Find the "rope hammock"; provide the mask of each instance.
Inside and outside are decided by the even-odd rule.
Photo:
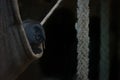
[[[39,52],[36,54],[35,54],[30,45],[26,36],[23,26],[18,6],[18,0],[0,0],[0,80],[14,80],[25,70],[27,66],[35,60],[41,58],[43,51]],[[44,24],[49,17],[58,6],[61,2],[63,0],[58,0],[56,4],[51,10],[48,14],[43,20],[41,23]]]
[[[77,6],[78,4],[77,12],[77,16],[78,20],[76,24],[77,35],[78,41],[77,49],[78,55],[77,59],[78,59],[77,74],[77,80],[89,80],[88,78],[88,74],[89,68],[88,70],[89,63],[89,59],[88,57],[89,53],[88,55],[89,49],[88,50],[89,40],[89,35],[88,37],[89,30],[88,26],[89,22],[89,10],[88,3],[89,5],[89,0],[78,0]]]
[[[18,75],[22,73],[30,63],[39,58],[42,56],[42,53],[35,54],[32,50],[25,34],[25,32],[23,28],[22,23],[20,16],[18,7],[17,0],[0,0],[0,80],[15,80],[18,76]]]

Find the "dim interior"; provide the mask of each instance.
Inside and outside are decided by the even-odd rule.
[[[52,15],[49,19],[45,24],[44,27],[46,34],[46,49],[45,49],[43,57],[30,65],[26,71],[18,78],[21,80],[40,80],[40,76],[43,75],[49,77],[57,77],[61,80],[72,80],[75,75],[77,71],[77,43],[75,26],[76,20],[77,22],[76,16],[77,0],[63,0],[62,4],[59,7]],[[90,0],[90,4],[89,5],[90,9],[90,13],[89,17],[90,21],[89,26],[89,34],[90,40],[89,49],[89,79],[92,80],[99,80],[100,52],[100,26],[100,9],[101,5],[100,4],[100,0]],[[110,24],[110,55],[110,59],[111,63],[110,64],[110,80],[113,80],[119,76],[120,71],[118,72],[119,63],[118,60],[119,56],[118,55],[117,57],[119,48],[118,49],[119,37],[119,17],[118,17],[120,12],[118,6],[119,8],[119,0],[110,0],[110,19],[111,17]],[[56,0],[19,0],[19,4],[20,8],[21,16],[23,20],[27,19],[31,19],[39,21],[43,21],[42,20],[54,4],[55,4]],[[56,78],[52,79],[53,80]]]
[[[56,78],[62,80],[73,80],[76,74],[77,60],[77,42],[75,26],[76,20],[77,22],[76,15],[76,0],[64,0],[61,4],[54,12],[43,26],[45,30],[46,38],[46,43],[44,53],[41,59],[37,60],[37,61],[32,63],[27,69],[18,79],[22,80],[26,79],[27,80],[38,80],[42,79],[40,77],[44,80],[44,76],[46,78],[53,77],[51,78]],[[56,0],[19,0],[20,13],[21,13],[22,20],[31,19],[39,21],[41,21],[49,11],[52,7],[55,4]],[[70,3],[67,2],[69,1]]]
[[[100,64],[99,66],[100,62],[100,0],[90,0],[89,6],[90,8],[90,12],[89,17],[90,15],[89,20],[90,20],[89,25],[89,35],[90,39],[89,48],[89,79],[92,80],[99,80],[99,70],[100,66],[99,68]]]

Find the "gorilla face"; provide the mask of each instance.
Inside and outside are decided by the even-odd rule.
[[[23,21],[23,24],[25,31],[27,37],[32,49],[34,53],[39,53],[43,52],[43,50],[45,47],[45,33],[43,27],[39,24],[41,23],[31,20],[27,20]]]

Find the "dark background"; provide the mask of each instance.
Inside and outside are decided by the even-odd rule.
[[[42,78],[46,77],[53,80],[74,80],[76,76],[77,68],[77,40],[76,35],[75,24],[77,20],[76,14],[77,4],[77,0],[63,0],[59,7],[58,7],[48,20],[43,26],[45,30],[46,36],[46,49],[45,49],[43,57],[40,59],[31,64],[28,68],[18,79],[21,80],[42,80]],[[90,0],[90,5],[89,3],[90,9],[90,13],[89,17],[90,21],[89,26],[89,35],[90,39],[89,50],[90,48],[89,55],[89,79],[92,80],[99,80],[99,72],[100,52],[100,33],[101,35],[100,26],[100,20],[101,22],[100,15],[100,6],[101,8],[100,0]],[[120,45],[120,1],[118,0],[109,0],[110,4],[110,13],[109,11],[110,18],[109,23],[110,21],[110,31],[109,29],[110,42],[109,47],[110,51],[110,80],[120,80],[120,76],[119,78],[120,72]],[[42,20],[56,2],[56,0],[19,0],[20,13],[21,13],[22,20],[31,19],[36,20],[41,22]]]

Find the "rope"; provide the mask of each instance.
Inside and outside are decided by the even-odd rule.
[[[101,42],[100,57],[100,80],[109,80],[109,0],[101,0]]]
[[[58,7],[62,1],[63,0],[58,0],[51,10],[49,12],[41,22],[40,24],[43,25],[44,25],[44,24],[52,14],[56,9],[57,7],[58,9]]]
[[[88,70],[89,62],[88,54],[89,50],[88,48],[89,42],[89,38],[88,36],[89,30],[88,26],[89,22],[89,10],[88,3],[89,5],[89,0],[78,0],[77,6],[78,5],[77,11],[77,15],[78,21],[76,24],[77,35],[78,41],[77,49],[78,55],[77,59],[78,59],[77,74],[77,80],[89,80],[88,78],[88,74],[89,68]]]

